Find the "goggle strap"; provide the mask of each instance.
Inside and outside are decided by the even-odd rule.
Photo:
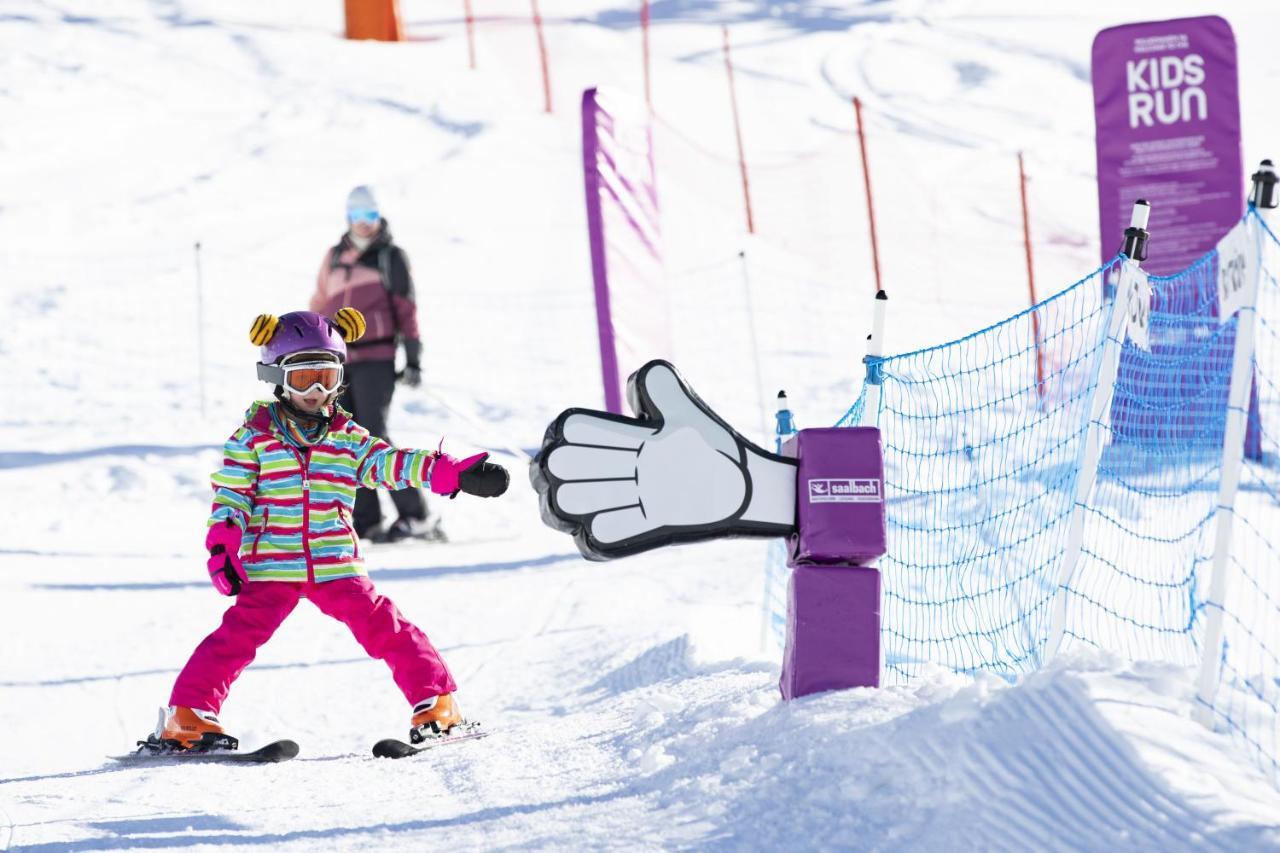
[[[285,374],[283,369],[277,365],[271,364],[257,363],[257,375],[260,380],[273,384],[283,386],[285,383]]]

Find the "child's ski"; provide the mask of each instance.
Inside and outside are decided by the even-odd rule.
[[[479,727],[479,723],[466,724],[465,731],[429,738],[420,744],[414,745],[395,739],[384,739],[375,744],[372,751],[375,757],[396,759],[415,755],[419,753],[442,745],[459,741],[479,739],[488,735],[489,731],[482,731]]]
[[[241,752],[237,750],[221,749],[200,751],[190,750],[178,750],[156,751],[142,744],[137,751],[123,755],[108,756],[112,759],[121,762],[160,762],[164,763],[207,762],[238,763],[276,763],[290,760],[299,754],[299,745],[291,740],[279,740],[249,752]]]

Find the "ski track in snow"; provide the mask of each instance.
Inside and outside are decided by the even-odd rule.
[[[1191,722],[1192,671],[1081,654],[1013,684],[934,671],[907,685],[778,701],[778,649],[759,650],[762,542],[686,546],[603,565],[583,562],[566,536],[544,527],[514,448],[532,449],[560,409],[598,405],[598,370],[583,223],[577,97],[589,84],[639,89],[635,10],[614,0],[559,0],[547,26],[556,114],[543,116],[525,0],[488,0],[477,36],[478,71],[467,73],[461,21],[420,0],[401,1],[416,42],[391,46],[341,41],[339,3],[16,1],[0,19],[1,224],[10,408],[0,415],[0,757],[0,850],[381,849],[1280,850],[1280,795],[1228,739]],[[1087,76],[1089,39],[1118,20],[1108,4],[915,1],[876,3],[668,0],[653,3],[654,96],[660,123],[659,177],[676,305],[688,315],[676,359],[700,393],[745,433],[760,421],[760,389],[750,388],[739,251],[746,251],[766,388],[786,387],[803,427],[830,424],[857,394],[869,256],[855,171],[848,95],[866,99],[885,273],[895,292],[894,349],[937,343],[1021,309],[1025,291],[1007,154],[1028,148],[1034,221],[1054,223],[1037,257],[1037,277],[1062,286],[1095,265],[1092,124]],[[226,607],[206,583],[202,543],[210,472],[246,404],[260,394],[243,330],[254,313],[295,308],[340,229],[341,199],[352,183],[372,182],[414,264],[424,314],[428,396],[401,390],[390,423],[401,445],[493,449],[512,470],[512,491],[499,501],[436,500],[452,542],[369,550],[371,578],[434,639],[459,679],[461,706],[492,735],[393,763],[368,754],[376,739],[404,736],[409,712],[381,663],[367,659],[342,628],[303,604],[235,685],[221,718],[248,749],[283,736],[300,741],[300,758],[272,766],[124,766],[104,761],[147,733],[180,665]],[[1279,81],[1268,8],[1239,11],[1247,163],[1280,136],[1267,96]],[[761,234],[745,240],[719,47],[721,23],[730,23]],[[193,245],[199,241],[204,286],[204,400],[198,397]],[[1160,14],[1200,14],[1196,2],[1173,0]]]

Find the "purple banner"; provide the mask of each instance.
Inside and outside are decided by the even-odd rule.
[[[1154,276],[1181,272],[1225,236],[1243,214],[1245,180],[1241,158],[1236,46],[1231,27],[1222,17],[1208,16],[1119,26],[1100,31],[1093,42],[1092,57],[1102,258],[1105,263],[1120,249],[1134,202],[1141,198],[1151,202],[1149,254],[1142,267]]]
[[[1136,199],[1151,202],[1149,255],[1141,267],[1152,275],[1170,275],[1188,268],[1228,234],[1244,214],[1246,177],[1242,166],[1236,48],[1232,30],[1224,18],[1211,16],[1119,26],[1096,35],[1092,51],[1102,258],[1106,263],[1119,249]],[[1218,322],[1193,315],[1211,294],[1195,292],[1198,277],[1188,276],[1183,291],[1162,293],[1154,308],[1164,316],[1151,329],[1151,347],[1157,363],[1128,346],[1122,354],[1111,413],[1115,440],[1168,447],[1221,444],[1227,387],[1221,380],[1221,365],[1230,363],[1234,334],[1223,335],[1209,352],[1204,348]],[[1260,454],[1260,422],[1255,400],[1251,402],[1245,452],[1253,459]],[[1156,364],[1177,365],[1163,370]]]
[[[583,152],[587,215],[606,411],[623,415],[623,392],[628,376],[650,360],[671,357],[669,310],[665,289],[660,244],[660,226],[651,128],[644,107],[615,94],[605,95],[594,88],[584,91],[582,102]]]

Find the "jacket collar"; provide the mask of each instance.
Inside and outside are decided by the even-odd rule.
[[[263,435],[282,439],[272,420],[270,407],[274,404],[268,401],[257,401],[250,406],[245,415],[244,425],[251,430]],[[334,412],[329,431],[331,433],[344,430],[351,417],[343,408],[335,403]]]
[[[359,258],[378,251],[391,243],[392,239],[388,221],[384,218],[380,220],[381,227],[379,232],[364,250],[360,252]],[[338,253],[340,254],[346,251],[358,248],[351,239],[350,232],[346,230],[341,237],[338,244]]]

